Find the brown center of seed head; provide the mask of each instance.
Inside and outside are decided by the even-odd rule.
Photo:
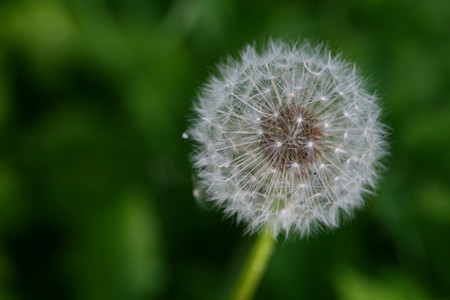
[[[284,170],[292,168],[300,170],[300,173],[305,173],[307,169],[304,167],[309,163],[313,162],[321,153],[323,130],[314,114],[304,108],[293,105],[282,105],[277,111],[265,114],[259,121],[260,130],[259,141],[259,147],[275,168],[280,170]]]

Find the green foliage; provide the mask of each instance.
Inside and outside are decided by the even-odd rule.
[[[338,299],[355,300],[376,300],[381,299],[392,300],[413,299],[417,300],[426,299],[430,299],[430,296],[425,294],[422,289],[417,283],[412,281],[408,276],[396,271],[392,273],[386,271],[381,278],[369,278],[369,277],[350,270],[341,270],[336,274],[335,281],[336,289],[338,293]]]
[[[354,221],[348,222],[340,229],[308,240],[280,242],[256,298],[263,299],[450,299],[450,245],[448,235],[450,228],[450,105],[450,32],[448,28],[450,2],[445,0],[419,1],[239,1],[49,0],[0,1],[0,299],[222,299],[227,295],[248,245],[248,237],[241,238],[242,230],[222,220],[220,215],[196,203],[192,196],[191,173],[188,157],[190,145],[180,138],[188,123],[191,106],[199,86],[210,73],[214,64],[249,42],[262,41],[271,36],[290,39],[306,38],[329,41],[329,45],[356,63],[375,85],[386,109],[385,121],[392,127],[392,154],[378,192]]]

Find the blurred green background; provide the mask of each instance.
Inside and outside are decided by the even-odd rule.
[[[223,218],[220,212],[197,204],[192,196],[191,169],[188,157],[191,146],[181,136],[192,116],[191,107],[199,87],[214,70],[214,64],[230,54],[236,55],[247,42],[263,41],[270,37],[327,41],[330,47],[356,63],[373,84],[384,102],[386,124],[392,127],[391,144],[392,154],[387,161],[388,167],[375,197],[368,197],[368,206],[337,230],[304,240],[280,240],[257,295],[257,299],[450,299],[450,0],[417,1],[365,0],[344,1],[184,0],[165,1],[125,0],[44,0],[38,1],[0,0],[0,299],[226,299],[253,238],[241,235],[244,229]]]

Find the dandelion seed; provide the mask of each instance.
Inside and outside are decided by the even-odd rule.
[[[255,232],[268,225],[275,236],[279,233],[289,234],[295,232],[301,236],[308,235],[321,228],[333,228],[338,226],[342,216],[350,216],[355,209],[363,205],[363,194],[375,186],[377,179],[377,170],[380,165],[380,160],[387,152],[385,126],[378,120],[381,113],[377,98],[366,90],[362,79],[352,65],[337,57],[332,57],[326,49],[305,44],[289,45],[282,42],[272,42],[259,54],[249,45],[238,60],[229,60],[219,68],[219,77],[212,77],[200,93],[195,110],[197,116],[186,135],[196,142],[196,150],[192,157],[197,173],[198,184],[196,191],[202,190],[208,199],[238,221],[246,224],[249,232]]]

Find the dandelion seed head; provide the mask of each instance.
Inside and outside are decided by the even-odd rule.
[[[213,76],[201,91],[195,107],[196,118],[185,135],[195,142],[195,151],[192,158],[197,174],[197,191],[201,190],[211,202],[238,221],[246,224],[249,232],[256,232],[263,226],[269,226],[275,236],[280,233],[306,236],[322,228],[336,228],[343,216],[350,216],[355,209],[363,205],[363,195],[373,189],[377,183],[380,160],[387,153],[386,132],[385,127],[379,120],[381,112],[377,97],[366,90],[364,82],[354,67],[338,56],[332,57],[324,47],[313,47],[308,43],[292,45],[279,41],[272,42],[259,54],[250,45],[241,52],[241,57],[236,60],[230,59],[218,68],[218,76]]]

